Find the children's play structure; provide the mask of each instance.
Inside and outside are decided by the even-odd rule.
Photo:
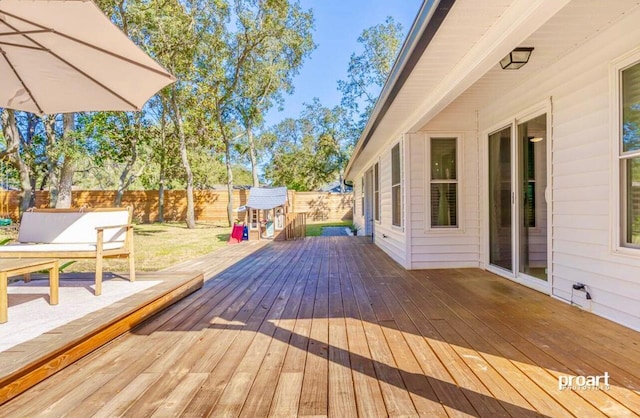
[[[284,231],[285,227],[286,215],[289,210],[287,187],[269,188],[264,188],[254,187],[250,189],[248,201],[244,208],[246,210],[237,213],[239,220],[247,226],[248,232],[248,240],[267,239],[284,240],[285,236]]]

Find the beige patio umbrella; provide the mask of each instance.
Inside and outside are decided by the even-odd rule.
[[[79,111],[140,110],[146,101],[163,87],[173,82],[175,78],[139,48],[105,16],[91,0],[0,0],[0,107],[26,111],[38,114],[66,113]]]

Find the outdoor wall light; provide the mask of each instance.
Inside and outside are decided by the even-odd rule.
[[[529,141],[533,143],[535,143],[543,141],[544,138],[542,137],[528,137]]]
[[[500,63],[502,69],[506,69],[513,70],[518,69],[525,65],[529,60],[534,47],[517,47],[501,60]]]

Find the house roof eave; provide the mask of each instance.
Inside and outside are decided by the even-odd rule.
[[[456,0],[425,0],[422,5],[416,17],[385,83],[370,117],[355,147],[345,171],[345,178],[349,179],[351,167],[369,141],[376,128],[384,116],[427,47],[437,32]]]

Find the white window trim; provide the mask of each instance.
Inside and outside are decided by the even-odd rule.
[[[249,212],[249,230],[259,230],[260,228],[260,214],[258,209],[250,209]],[[256,218],[255,227],[253,221],[254,217],[253,216],[255,212],[256,214]]]
[[[462,186],[463,160],[463,154],[462,150],[464,133],[456,132],[431,132],[426,134],[425,143],[425,175],[426,179],[425,184],[425,205],[426,211],[425,228],[425,232],[432,234],[443,234],[460,233],[464,232],[463,212],[464,206],[464,195]],[[457,185],[457,226],[432,227],[431,222],[431,184],[432,180],[431,175],[431,138],[456,138],[456,170],[457,178],[455,182]]]
[[[390,194],[391,209],[390,224],[392,229],[397,231],[404,232],[404,214],[406,203],[404,200],[404,192],[403,188],[404,180],[404,159],[403,152],[404,148],[402,139],[397,142],[393,143],[389,150],[390,161],[389,165],[390,171],[390,188],[391,196]],[[392,150],[397,144],[399,147],[400,181],[399,185],[400,189],[400,200],[401,204],[400,217],[400,225],[393,224],[393,186],[394,188],[393,179],[393,163]]]
[[[636,64],[640,63],[640,48],[636,48],[611,62],[609,67],[610,87],[610,139],[611,150],[610,207],[610,250],[616,255],[634,258],[640,258],[640,247],[626,245],[623,230],[626,222],[625,215],[626,207],[625,203],[626,193],[622,186],[622,174],[621,166],[624,159],[640,156],[640,151],[623,153],[621,135],[621,109],[622,91],[621,74],[623,70]]]
[[[381,170],[380,157],[372,164],[373,178],[374,183],[373,186],[374,212],[374,222],[379,225],[383,224],[382,223],[382,198],[381,200],[382,192]],[[375,182],[375,168],[377,164],[378,170],[378,177],[377,181],[378,193],[377,199],[378,207],[378,218],[376,221],[375,216],[376,193],[375,190],[376,185]]]
[[[284,207],[279,207],[274,209],[274,229],[277,230],[283,230],[286,222],[285,218],[286,218],[285,210]],[[280,226],[278,223],[280,219]],[[278,212],[280,212],[280,215],[278,215]]]
[[[359,210],[360,215],[358,215],[364,219],[365,213],[365,174],[363,174],[361,178],[360,185],[360,212]]]

